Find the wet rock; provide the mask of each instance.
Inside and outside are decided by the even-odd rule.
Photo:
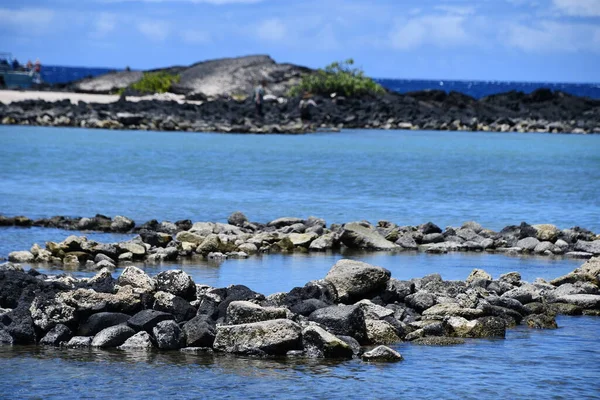
[[[215,339],[216,331],[215,327],[211,324],[207,322],[205,318],[196,316],[184,324],[182,328],[185,335],[187,347],[212,347]]]
[[[432,294],[424,292],[419,292],[412,294],[405,297],[405,303],[412,308],[419,312],[421,312],[434,306],[436,302],[436,297]]]
[[[418,249],[418,245],[413,237],[409,234],[401,234],[395,242],[395,244],[399,245],[402,248],[406,250],[416,250]]]
[[[178,349],[185,346],[185,340],[184,333],[176,322],[172,320],[167,320],[158,323],[153,329],[153,334],[156,340],[157,345],[159,349],[168,350]]]
[[[505,338],[506,324],[504,320],[498,317],[489,316],[491,317],[484,317],[474,320],[475,324],[473,328],[469,332],[467,337],[478,338],[483,338],[494,337]]]
[[[530,252],[534,251],[535,247],[540,243],[539,240],[533,237],[527,237],[525,238],[520,240],[516,243],[516,247],[522,248],[524,251],[528,251]]]
[[[164,291],[183,298],[187,300],[194,300],[196,295],[196,285],[190,276],[182,270],[170,270],[168,271],[164,271],[160,273],[154,278],[156,282],[156,291]]]
[[[438,233],[442,233],[442,229],[438,226],[431,222],[426,222],[428,223],[423,224],[418,227],[418,230],[423,233],[423,235]]]
[[[344,225],[344,227],[340,237],[341,242],[348,247],[352,248],[385,251],[394,250],[398,250],[399,246],[387,240],[375,230],[364,225],[358,222],[352,222]]]
[[[232,301],[227,308],[227,315],[226,319],[227,323],[232,325],[264,321],[269,320],[286,318],[286,309],[282,308],[267,307],[263,307],[248,301]]]
[[[554,329],[558,328],[555,318],[551,315],[543,314],[533,314],[525,317],[524,321],[528,327],[536,329]]]
[[[556,226],[549,224],[541,224],[539,225],[533,225],[533,227],[536,231],[536,237],[539,241],[543,242],[544,241],[555,242],[559,235],[560,231]]]
[[[360,307],[355,305],[349,306],[339,305],[341,306],[332,306],[316,310],[309,315],[309,320],[319,323],[323,326],[330,332],[336,335],[349,336],[353,337],[361,343],[367,341],[367,335],[364,315]]]
[[[21,263],[29,263],[33,262],[35,258],[33,254],[31,252],[27,251],[17,251],[9,253],[8,258],[10,262]]]
[[[14,339],[12,337],[6,330],[2,329],[0,329],[0,345],[11,345],[14,343]]]
[[[390,278],[386,285],[385,289],[379,294],[383,302],[387,304],[397,302],[404,302],[404,299],[409,295],[414,293],[415,289],[415,283],[408,281],[401,281],[394,278]]]
[[[79,326],[78,335],[83,336],[94,336],[101,331],[109,327],[125,323],[131,318],[131,316],[123,313],[105,312],[101,312],[92,315],[84,322]]]
[[[383,268],[374,266],[359,261],[349,260],[339,260],[331,269],[325,278],[326,281],[330,282],[335,286],[340,302],[347,303],[353,302],[361,299],[376,291],[384,288],[391,277],[391,272]]]
[[[354,351],[347,343],[316,325],[310,325],[302,330],[302,338],[304,351],[307,356],[311,358],[352,358]]]
[[[535,286],[528,284],[515,288],[509,291],[504,293],[501,297],[505,297],[512,298],[517,300],[523,304],[525,304],[537,301],[541,298],[539,291]]]
[[[464,344],[465,340],[461,338],[454,337],[434,336],[426,336],[415,339],[410,343],[418,345],[435,346],[447,346]]]
[[[117,347],[122,350],[150,350],[155,347],[150,336],[146,331],[140,331],[129,338],[120,346]]]
[[[258,355],[283,355],[292,350],[298,350],[302,349],[302,329],[298,324],[286,319],[279,319],[239,325],[226,325],[218,326],[214,344],[214,349],[220,351],[239,354]]]
[[[600,309],[600,295],[588,294],[576,294],[572,295],[565,295],[557,298],[556,302],[571,304],[580,307],[584,309]]]
[[[105,329],[96,334],[93,339],[91,343],[91,347],[98,347],[109,348],[116,347],[122,345],[125,341],[136,333],[133,329],[126,325],[117,325]]]
[[[370,344],[391,344],[396,343],[401,341],[401,339],[397,334],[396,329],[392,325],[385,321],[381,320],[370,320],[368,319],[365,321],[367,333],[367,339]]]
[[[93,339],[93,337],[89,336],[73,336],[68,342],[65,346],[69,348],[73,348],[84,347],[84,348],[91,347]]]
[[[191,304],[181,297],[165,292],[159,292],[154,293],[154,297],[153,310],[162,311],[173,315],[177,322],[187,321],[194,317],[197,311]]]
[[[573,304],[559,303],[548,304],[548,312],[559,315],[582,315],[583,309],[578,306]]]
[[[402,355],[396,351],[386,346],[382,345],[370,351],[368,351],[362,354],[362,359],[366,361],[379,361],[392,362],[404,360],[403,359]]]
[[[59,324],[53,328],[40,340],[40,344],[42,345],[59,346],[62,342],[66,342],[70,340],[73,335],[70,329],[66,325]]]
[[[153,328],[160,322],[168,320],[172,320],[175,318],[172,314],[160,311],[150,309],[146,309],[139,312],[132,317],[126,323],[135,330],[138,331],[145,331],[149,333],[152,332]]]
[[[574,250],[576,251],[589,253],[596,256],[600,255],[600,240],[590,241],[579,240],[575,243]],[[10,260],[10,255],[9,258]]]

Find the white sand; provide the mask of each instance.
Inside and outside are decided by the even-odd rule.
[[[109,103],[117,101],[119,97],[118,95],[90,94],[67,92],[31,91],[0,90],[0,102],[7,104],[27,100],[43,100],[53,102],[68,99],[74,104],[80,101],[88,103]],[[128,101],[152,100],[175,101],[179,103],[184,103],[201,104],[201,101],[185,101],[183,95],[177,95],[169,93],[138,97],[127,97]]]

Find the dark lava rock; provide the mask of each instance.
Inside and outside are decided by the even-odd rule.
[[[183,332],[177,323],[172,320],[167,320],[159,323],[153,328],[153,332],[157,345],[159,349],[168,350],[178,349],[185,346],[185,337]]]
[[[122,345],[125,341],[136,333],[133,329],[126,325],[117,325],[105,329],[96,334],[93,339],[91,345],[93,347],[98,347],[109,348],[116,347]]]
[[[353,305],[344,305],[340,306],[332,306],[320,309],[315,311],[309,315],[309,320],[316,322],[327,328],[327,330],[336,335],[350,336],[361,342],[366,342],[367,338],[367,333],[364,315],[359,306]]]
[[[104,329],[127,322],[131,317],[130,315],[122,313],[106,312],[101,312],[92,315],[84,322],[79,326],[78,335],[83,336],[94,336]]]
[[[137,331],[142,330],[151,333],[154,327],[160,322],[174,319],[173,315],[168,313],[150,309],[146,309],[139,312],[129,319],[127,322],[128,325]]]
[[[62,342],[66,342],[70,340],[73,335],[70,329],[66,325],[59,324],[53,328],[40,340],[40,344],[43,345],[59,346]]]
[[[182,328],[186,338],[186,347],[212,347],[216,333],[215,327],[211,324],[201,317],[193,317],[191,320],[184,324]]]

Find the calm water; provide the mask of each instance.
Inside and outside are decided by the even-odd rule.
[[[386,219],[402,224],[416,224],[431,220],[443,227],[474,219],[493,229],[525,220],[531,223],[548,222],[564,227],[579,225],[600,232],[600,136],[572,136],[560,135],[358,131],[302,136],[269,136],[125,132],[45,128],[0,127],[0,214],[45,217],[54,215],[89,216],[99,213],[130,216],[140,222],[153,218],[225,221],[230,212],[242,209],[250,219],[263,222],[285,215],[323,217],[330,223],[361,219]],[[560,329],[551,331],[528,330],[522,327],[508,332],[507,340],[475,340],[461,346],[437,348],[397,344],[406,361],[395,364],[370,364],[355,360],[338,363],[295,360],[262,360],[223,356],[195,356],[170,353],[133,354],[114,351],[59,350],[28,347],[0,347],[0,398],[207,398],[436,398],[486,399],[507,398],[600,398],[600,351],[596,343],[600,334],[600,318],[568,317],[557,319]],[[169,268],[183,268],[198,282],[218,286],[240,283],[265,294],[283,291],[324,276],[335,261],[343,257],[359,259],[388,268],[397,279],[410,279],[439,271],[445,279],[464,279],[473,268],[483,268],[495,276],[516,269],[525,279],[552,278],[572,270],[582,262],[562,259],[508,257],[484,254],[452,254],[440,256],[411,253],[400,255],[350,253],[313,255],[253,257],[247,260],[229,260],[220,265],[206,262],[144,266],[150,275]],[[51,229],[0,228],[0,256],[49,240],[60,241],[73,232]],[[113,242],[132,236],[85,233],[91,239]],[[71,271],[74,275],[84,276],[90,273]]]
[[[374,223],[382,219],[413,225],[431,221],[443,227],[474,219],[492,230],[526,221],[530,223],[552,223],[564,228],[577,225],[600,232],[600,135],[505,134],[461,132],[362,131],[296,136],[233,135],[94,130],[0,126],[0,212],[6,215],[25,215],[35,218],[56,215],[91,216],[98,212],[110,216],[125,215],[141,223],[153,218],[160,220],[224,221],[231,212],[241,210],[253,221],[266,222],[282,216],[306,217],[313,215],[326,219],[328,223],[366,219]]]

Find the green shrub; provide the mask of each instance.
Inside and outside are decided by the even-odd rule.
[[[335,62],[325,67],[325,69],[319,69],[315,72],[310,74],[304,75],[299,85],[291,88],[289,92],[289,96],[296,96],[306,92],[321,95],[329,95],[333,93],[344,96],[351,97],[373,94],[381,94],[385,92],[385,89],[370,78],[365,76],[363,70],[356,68],[352,68],[354,62],[352,58],[342,62]]]
[[[140,80],[130,85],[129,88],[142,93],[154,94],[155,93],[164,93],[169,91],[172,85],[172,84],[180,82],[180,74],[172,74],[162,71],[156,72],[145,72]]]

